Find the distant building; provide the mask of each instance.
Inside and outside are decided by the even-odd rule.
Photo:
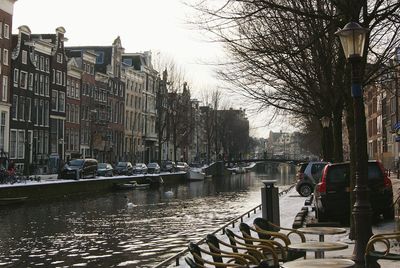
[[[273,158],[298,159],[302,159],[308,156],[310,154],[301,147],[300,138],[300,132],[294,132],[291,133],[287,132],[276,132],[270,131],[269,136],[266,142],[266,152],[269,157]]]

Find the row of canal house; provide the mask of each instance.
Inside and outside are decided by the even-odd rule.
[[[380,159],[384,164],[385,168],[396,169],[399,162],[400,154],[400,135],[396,134],[395,127],[396,123],[400,122],[399,92],[399,87],[400,69],[399,65],[400,61],[400,47],[395,52],[395,58],[390,62],[391,66],[386,66],[386,69],[392,70],[385,75],[382,75],[380,79],[374,83],[366,87],[364,95],[365,99],[365,103],[367,130],[368,154],[370,159]]]
[[[34,170],[38,172],[55,172],[62,161],[78,157],[93,157],[101,161],[114,162],[123,160],[147,162],[155,159],[157,135],[155,127],[156,115],[156,96],[159,83],[158,73],[151,67],[151,56],[150,52],[138,53],[125,53],[119,37],[109,46],[94,46],[64,47],[65,37],[65,28],[58,27],[55,34],[32,34],[28,26],[20,26],[18,35],[12,35],[12,53],[10,129],[9,151],[4,145],[3,149],[16,164],[18,169],[30,172]]]
[[[0,156],[7,155],[16,165],[19,170],[28,173],[55,173],[62,162],[77,157],[93,157],[102,162],[132,161],[146,163],[163,159],[194,161],[222,154],[221,149],[213,148],[217,137],[213,138],[211,126],[203,125],[205,116],[199,106],[199,102],[190,98],[190,91],[185,83],[182,93],[177,93],[177,89],[167,90],[167,71],[161,75],[151,66],[151,52],[135,53],[126,53],[118,36],[110,46],[90,46],[66,47],[65,29],[59,26],[53,34],[33,34],[28,26],[20,26],[17,34],[11,35],[14,0],[0,1]],[[173,105],[178,100],[179,105]]]

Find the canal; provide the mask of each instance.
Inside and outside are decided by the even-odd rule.
[[[165,185],[156,189],[122,191],[63,199],[45,202],[28,203],[18,206],[0,209],[0,267],[151,267],[185,248],[189,241],[198,241],[208,233],[215,230],[228,221],[242,214],[261,203],[260,191],[263,179],[278,179],[278,185],[286,185],[293,182],[294,175],[286,165],[281,165],[268,174],[253,172],[209,179],[199,182],[192,182],[176,185]]]

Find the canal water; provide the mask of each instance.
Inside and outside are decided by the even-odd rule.
[[[278,185],[286,185],[293,182],[294,175],[286,165],[281,165],[268,174],[253,172],[209,179],[198,182],[190,182],[177,185],[165,185],[157,189],[123,191],[64,199],[60,200],[29,204],[8,208],[0,207],[0,267],[151,267],[185,248],[189,241],[198,241],[208,233],[218,229],[221,225],[253,208],[261,203],[261,180],[270,179],[278,179]]]

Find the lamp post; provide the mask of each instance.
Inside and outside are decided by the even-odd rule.
[[[368,197],[367,165],[368,161],[367,156],[366,131],[365,112],[364,108],[362,84],[362,78],[360,65],[364,50],[365,41],[368,29],[361,27],[357,22],[349,22],[344,28],[336,32],[340,39],[344,52],[345,56],[351,64],[351,92],[353,100],[354,115],[355,145],[356,168],[355,173],[356,183],[354,191],[355,193],[355,201],[352,212],[354,220],[355,234],[355,244],[353,254],[353,259],[356,263],[356,267],[365,267],[364,255],[367,243],[372,234],[371,223],[371,208]]]
[[[323,128],[323,156],[325,161],[331,161],[331,156],[329,151],[328,142],[328,129],[330,126],[330,122],[331,120],[329,116],[323,116],[320,120],[321,124]]]

